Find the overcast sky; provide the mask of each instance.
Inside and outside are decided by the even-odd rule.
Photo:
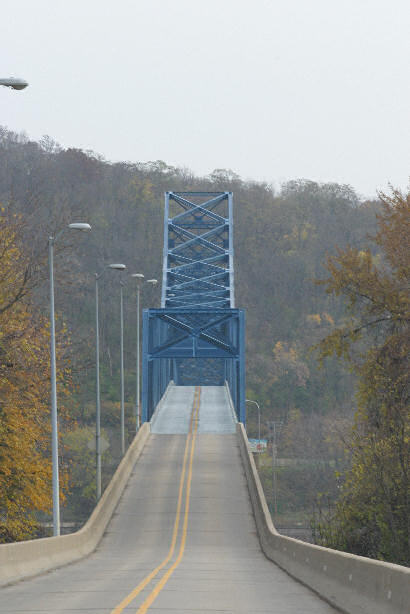
[[[0,87],[0,124],[36,139],[47,133],[62,145],[94,150],[110,160],[147,161],[161,159],[169,164],[188,167],[199,174],[206,174],[217,168],[230,168],[245,178],[271,181],[277,186],[287,179],[302,178],[351,184],[361,195],[370,196],[389,182],[406,189],[410,172],[410,0],[1,0],[0,77],[21,76],[31,85],[19,93]]]

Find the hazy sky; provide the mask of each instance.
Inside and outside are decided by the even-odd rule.
[[[230,168],[242,176],[279,184],[287,179],[303,177],[315,180],[349,183],[363,195],[372,195],[389,182],[405,189],[410,173],[410,0],[1,0],[0,76],[19,76],[29,80],[30,87],[19,93],[0,87],[0,124],[18,132],[24,130],[36,140],[46,133],[63,145],[95,150],[109,160],[146,161],[160,159],[205,175],[216,168]]]

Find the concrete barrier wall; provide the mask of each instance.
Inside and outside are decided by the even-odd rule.
[[[67,535],[33,540],[0,545],[0,586],[35,575],[77,560],[89,554],[96,548],[117,505],[134,466],[142,451],[150,433],[150,423],[144,423],[126,453],[98,504],[86,524],[77,532]]]
[[[227,383],[226,379],[224,384],[228,403],[231,411],[234,422],[237,423],[238,421],[237,414],[236,414],[231,394],[228,382]]]
[[[238,438],[261,547],[266,556],[295,578],[312,589],[328,602],[347,614],[408,614],[410,607],[410,568],[378,561],[310,544],[279,534],[274,527],[268,508],[252,454],[249,450],[247,436],[243,424],[239,423],[237,427]]]
[[[151,426],[153,427],[157,419],[161,409],[167,398],[169,393],[171,390],[175,385],[173,380],[170,380],[166,389],[162,397],[156,407],[150,421]]]

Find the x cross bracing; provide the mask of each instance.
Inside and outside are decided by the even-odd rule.
[[[224,335],[220,329],[216,333],[209,332],[227,322],[234,316],[232,310],[228,310],[222,317],[214,317],[208,311],[202,312],[206,317],[206,323],[196,322],[192,324],[192,320],[198,320],[199,313],[195,311],[193,312],[185,309],[174,316],[158,312],[158,317],[172,327],[179,333],[151,349],[150,356],[165,357],[170,357],[168,350],[173,347],[178,346],[181,353],[179,357],[183,357],[183,342],[189,339],[192,343],[192,348],[188,345],[187,357],[196,357],[199,340],[205,341],[208,346],[206,349],[202,348],[206,353],[207,357],[218,358],[230,358],[235,357],[238,353],[238,346],[229,340],[228,336]],[[174,351],[170,355],[174,358]]]
[[[184,193],[168,192],[165,196],[164,254],[162,307],[193,306],[201,306],[224,308],[234,307],[233,284],[232,201],[232,194],[228,192],[212,193]],[[178,209],[171,218],[171,208]],[[182,212],[177,211],[182,208]]]

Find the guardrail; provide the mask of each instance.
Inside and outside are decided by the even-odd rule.
[[[96,548],[117,505],[133,468],[141,453],[150,434],[150,423],[144,423],[126,453],[100,500],[86,524],[77,532],[66,535],[0,545],[0,586],[42,573],[80,559],[88,555]]]
[[[266,556],[293,577],[312,589],[325,600],[347,614],[408,614],[410,601],[410,568],[375,560],[306,543],[293,538],[281,535],[275,530],[252,455],[249,450],[247,436],[243,424],[239,423],[237,427],[237,434],[261,547]]]

